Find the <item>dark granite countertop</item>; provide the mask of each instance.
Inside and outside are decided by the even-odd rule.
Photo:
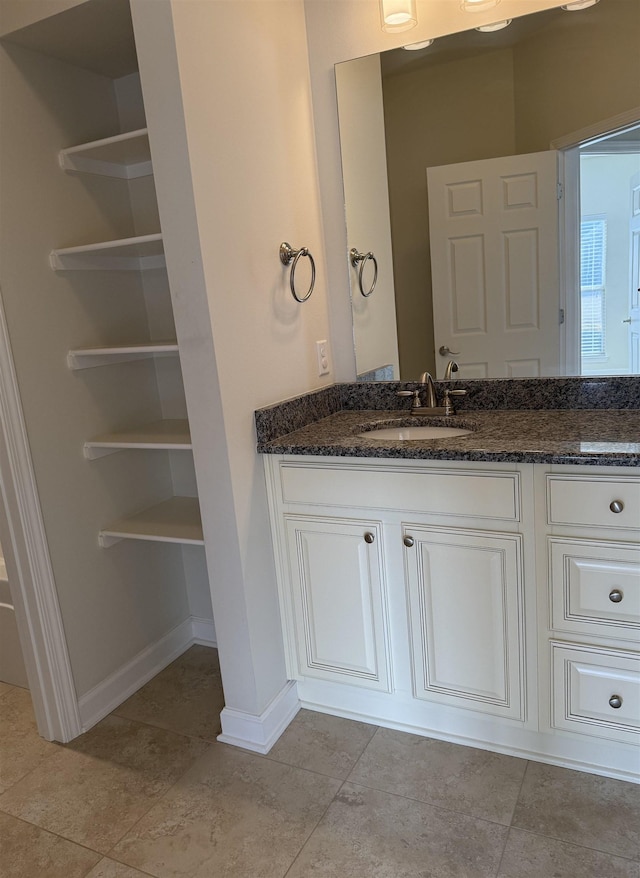
[[[344,410],[319,419],[284,435],[257,444],[260,453],[352,457],[569,464],[582,464],[636,467],[640,465],[640,409],[581,409],[464,411],[447,419],[424,416],[411,416],[405,411]],[[471,428],[472,432],[462,437],[420,440],[377,440],[374,434],[359,438],[358,433],[387,425],[418,425],[427,423]]]

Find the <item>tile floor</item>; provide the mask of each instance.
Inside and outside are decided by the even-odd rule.
[[[35,731],[28,691],[0,684],[0,873],[3,878],[288,878],[546,878],[640,878],[640,786],[440,742],[303,710],[266,758],[215,742],[222,696],[216,651],[195,646],[88,733],[66,746],[44,742]]]

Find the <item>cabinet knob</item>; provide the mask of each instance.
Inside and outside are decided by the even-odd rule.
[[[404,545],[407,547],[412,547],[414,544],[414,538],[410,536],[404,536],[403,541]]]
[[[371,544],[373,543],[375,539],[375,535],[373,533],[369,532],[365,532],[364,537],[364,539],[367,544]]]
[[[623,501],[619,500],[615,500],[610,503],[609,509],[614,513],[620,513],[624,510],[624,505]]]
[[[615,694],[610,697],[609,701],[609,705],[614,709],[618,709],[622,706],[623,700],[621,696]]]
[[[623,593],[618,589],[612,589],[609,595],[609,600],[614,603],[620,603],[623,599]]]

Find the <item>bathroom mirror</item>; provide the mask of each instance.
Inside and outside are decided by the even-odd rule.
[[[514,19],[508,27],[489,34],[471,30],[441,38],[419,51],[399,49],[335,65],[350,264],[357,375],[377,379],[415,380],[425,368],[442,378],[450,358],[459,362],[458,378],[640,374],[640,1],[602,0],[591,8],[570,12],[557,8]],[[368,294],[377,268],[376,288]]]

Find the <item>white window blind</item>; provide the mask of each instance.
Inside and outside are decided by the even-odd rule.
[[[588,217],[581,221],[580,248],[581,304],[581,349],[582,357],[595,357],[605,355],[605,322],[606,316],[605,301],[606,247],[606,219],[602,217]]]

